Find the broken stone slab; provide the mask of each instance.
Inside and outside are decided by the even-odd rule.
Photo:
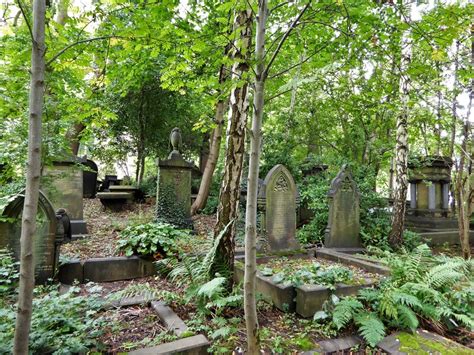
[[[419,328],[415,333],[399,332],[394,333],[386,337],[376,345],[386,353],[396,355],[421,353],[432,354],[474,354],[473,350],[466,347],[451,340],[434,333]]]
[[[175,334],[179,336],[183,335],[188,329],[186,325],[172,309],[163,302],[159,301],[152,301],[151,306],[158,315],[165,326]]]
[[[361,338],[357,336],[349,336],[336,339],[324,340],[317,343],[317,348],[313,350],[304,352],[303,355],[323,354],[332,353],[337,353],[346,351],[360,345],[362,342]]]
[[[206,337],[200,334],[200,335],[193,336],[181,339],[168,343],[163,344],[153,347],[141,349],[129,352],[130,355],[152,355],[177,354],[198,355],[202,355],[206,354],[210,344]]]

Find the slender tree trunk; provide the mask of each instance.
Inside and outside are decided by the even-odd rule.
[[[60,0],[57,4],[55,21],[59,24],[64,25],[66,21],[68,18],[68,8],[70,4],[70,0]]]
[[[228,107],[228,100],[219,100],[216,106],[215,120],[217,125],[213,130],[210,151],[207,159],[206,164],[201,181],[198,194],[191,208],[191,214],[195,214],[200,210],[205,207],[209,194],[214,172],[219,156],[222,137],[223,120],[225,112]],[[220,71],[224,71],[223,67]]]
[[[217,220],[214,230],[215,237],[224,232],[219,244],[215,261],[211,269],[214,273],[221,267],[225,267],[231,274],[233,273],[236,224],[238,213],[241,180],[245,150],[245,133],[249,106],[248,99],[248,81],[242,83],[242,79],[249,70],[252,23],[252,13],[250,9],[236,12],[234,23],[234,30],[239,31],[239,44],[234,52],[235,63],[232,70],[236,85],[232,90],[230,98],[230,108],[227,135],[225,163],[225,169],[220,192]],[[231,276],[228,283],[232,282]]]
[[[472,107],[472,103],[474,99],[474,79],[472,79],[469,91],[469,100],[466,117],[463,123],[463,135],[461,147],[459,163],[457,167],[456,187],[457,205],[457,213],[460,241],[463,257],[468,260],[471,256],[470,249],[469,233],[471,210],[474,192],[474,175],[472,171],[472,161],[474,158],[472,137],[470,123],[470,119]],[[471,30],[471,67],[474,67],[474,25]]]
[[[396,155],[395,159],[396,175],[394,197],[391,226],[391,230],[389,234],[389,244],[396,249],[402,245],[403,241],[403,234],[405,218],[407,189],[408,183],[407,167],[408,161],[408,122],[409,108],[408,108],[410,80],[408,74],[408,69],[411,59],[411,46],[409,42],[410,31],[404,31],[401,43],[402,49],[400,71],[400,81],[401,111],[397,118],[396,145]]]
[[[205,167],[207,165],[207,161],[209,157],[210,151],[210,137],[211,139],[209,132],[205,132],[203,136],[201,145],[200,149],[199,160],[199,169],[201,173],[204,173]]]
[[[31,60],[31,76],[29,100],[29,121],[28,154],[26,185],[23,213],[22,217],[20,271],[18,306],[15,331],[13,354],[18,355],[28,354],[28,342],[32,311],[32,304],[35,272],[33,252],[34,238],[36,231],[36,219],[39,193],[41,162],[41,129],[44,89],[45,61],[45,19],[46,5],[45,0],[34,0],[33,5],[32,51]]]
[[[254,103],[251,134],[250,139],[250,153],[247,190],[245,248],[244,302],[244,306],[247,336],[247,350],[249,354],[255,354],[259,353],[258,322],[256,304],[256,269],[257,203],[259,164],[261,148],[261,132],[263,116],[264,100],[264,87],[266,78],[265,63],[265,34],[268,11],[268,4],[267,0],[259,0],[256,29],[255,55],[256,59]]]

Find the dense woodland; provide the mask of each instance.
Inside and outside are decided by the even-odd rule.
[[[449,1],[366,0],[282,1],[264,0],[136,1],[5,0],[0,7],[0,211],[21,193],[24,197],[20,260],[15,262],[7,250],[0,250],[0,353],[77,353],[91,351],[115,352],[99,346],[99,331],[104,329],[100,300],[81,291],[59,295],[56,283],[34,288],[33,248],[41,172],[55,161],[82,155],[98,163],[100,180],[107,174],[126,174],[141,192],[143,205],[157,194],[157,158],[166,158],[170,152],[170,133],[175,126],[181,130],[183,156],[194,163],[200,175],[192,180],[194,198],[191,210],[194,221],[208,221],[205,229],[192,232],[160,222],[154,211],[138,204],[121,217],[126,223],[117,227],[112,222],[118,215],[100,210],[107,217],[92,228],[105,244],[117,245],[118,255],[154,255],[166,272],[166,281],[136,284],[115,293],[126,296],[146,293],[175,305],[191,307],[195,319],[188,324],[194,333],[205,334],[212,342],[211,352],[232,353],[238,346],[251,355],[262,349],[279,354],[310,350],[315,340],[360,333],[364,341],[359,351],[371,351],[384,336],[398,330],[426,329],[471,347],[474,327],[473,300],[473,268],[469,233],[474,203],[474,113],[474,5],[469,0]],[[261,211],[256,209],[260,182],[277,163],[285,166],[295,179],[300,204],[311,212],[310,218],[298,225],[297,240],[306,249],[322,246],[328,219],[328,193],[331,182],[344,164],[350,169],[360,192],[360,237],[369,257],[391,270],[388,278],[356,295],[330,299],[310,321],[286,315],[285,322],[275,321],[276,334],[263,319],[277,316],[273,307],[264,305],[256,289],[256,272],[277,273],[278,265],[263,271],[256,262],[261,237]],[[406,228],[405,217],[409,195],[408,166],[423,164],[430,157],[442,157],[452,163],[449,193],[450,217],[458,221],[458,246],[429,247],[417,233]],[[233,273],[237,247],[243,250],[244,283],[234,283]],[[47,324],[48,312],[62,308],[72,324]],[[326,279],[317,281],[329,286],[351,279],[341,270]],[[284,280],[295,285],[307,282],[308,274]],[[301,329],[285,338],[285,326]]]

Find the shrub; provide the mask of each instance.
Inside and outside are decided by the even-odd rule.
[[[19,270],[19,262],[15,261],[12,254],[9,250],[5,249],[0,249],[0,296],[4,296],[11,295],[15,290],[18,283],[19,275],[18,268]]]
[[[128,256],[134,255],[153,256],[158,259],[163,257],[175,255],[180,252],[190,237],[189,231],[180,230],[170,224],[164,223],[148,223],[129,226],[120,233],[120,238],[117,246],[118,250]]]
[[[93,347],[98,345],[97,339],[101,332],[102,322],[101,318],[97,317],[97,313],[102,305],[102,301],[97,297],[90,296],[86,297],[77,296],[73,293],[78,289],[74,288],[61,296],[58,291],[49,289],[47,294],[37,297],[33,301],[33,311],[31,325],[29,349],[32,354],[44,354],[48,353],[59,354],[86,353]],[[0,308],[0,353],[12,353],[16,313],[16,309],[12,304]]]

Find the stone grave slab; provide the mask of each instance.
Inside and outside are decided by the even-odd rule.
[[[356,184],[348,167],[345,165],[333,180],[328,194],[329,202],[329,213],[328,224],[325,233],[325,247],[330,248],[353,248],[362,247],[362,243],[360,237],[360,217],[359,192]]]
[[[268,173],[265,179],[262,187],[265,193],[265,226],[268,243],[269,251],[280,251],[300,249],[300,245],[296,239],[296,186],[293,178],[290,172],[283,165],[279,164],[272,168]]]

